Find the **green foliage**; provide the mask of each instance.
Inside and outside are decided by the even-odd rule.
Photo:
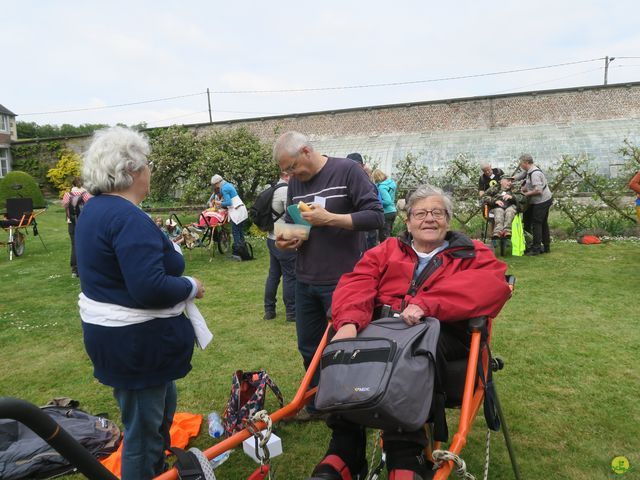
[[[51,124],[39,125],[34,122],[28,122],[16,121],[17,134],[19,139],[47,138],[65,136],[85,135],[90,134],[97,130],[109,127],[109,125],[103,124],[84,124],[77,126],[68,124],[58,125],[49,125]]]
[[[278,176],[278,168],[271,158],[270,146],[262,143],[257,137],[244,128],[229,130],[217,131],[202,139],[203,155],[190,165],[189,178],[185,186],[185,200],[204,202],[210,195],[210,179],[213,174],[219,174],[226,180],[235,185],[239,195],[244,201],[250,203],[255,197],[258,191],[266,184],[275,181]]]
[[[635,218],[631,206],[625,204],[624,196],[628,193],[626,183],[619,178],[610,178],[598,173],[590,157],[584,155],[577,157],[565,155],[559,164],[549,171],[549,175],[553,180],[548,184],[554,195],[554,206],[573,222],[570,234],[578,234],[586,231],[599,230],[604,230],[612,235],[619,235],[635,223]],[[577,192],[587,190],[592,194],[590,199],[576,197]],[[625,161],[625,165],[636,161],[631,154]],[[631,153],[634,149],[630,144],[625,143]]]
[[[157,200],[163,200],[175,195],[182,185],[186,183],[189,177],[192,163],[203,155],[203,144],[196,136],[193,130],[178,126],[174,126],[162,131],[151,140],[151,153],[148,159],[153,162],[153,171],[151,181],[152,199]]]
[[[193,203],[204,203],[209,197],[211,192],[210,177],[217,173],[234,185],[243,200],[250,203],[265,184],[273,182],[278,176],[278,167],[271,159],[270,146],[262,143],[257,137],[244,128],[214,132],[205,137],[196,136],[191,129],[175,126],[153,136],[151,140],[152,151],[150,157],[153,162],[152,189],[153,200],[160,200],[179,196],[183,201]]]
[[[11,149],[14,169],[26,172],[36,179],[42,186],[46,181],[46,174],[49,169],[59,158],[60,153],[64,150],[64,143],[57,141],[47,141],[23,145],[21,144],[12,144]]]
[[[13,170],[0,180],[0,205],[4,205],[7,198],[33,198],[34,207],[42,207],[46,206],[44,198],[39,188],[37,183],[28,173],[16,170]],[[21,188],[15,188],[20,184]]]
[[[70,190],[74,178],[80,176],[81,172],[81,159],[78,154],[70,150],[66,150],[61,156],[60,159],[56,165],[48,171],[47,178],[59,192],[59,196],[62,197],[65,191]]]
[[[418,157],[410,153],[404,158],[398,161],[396,165],[394,177],[398,187],[397,194],[397,198],[405,198],[408,193],[420,185],[430,183],[431,178],[427,166],[419,162]]]

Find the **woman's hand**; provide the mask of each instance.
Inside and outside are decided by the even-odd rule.
[[[336,340],[352,338],[356,337],[357,331],[356,325],[352,324],[346,324],[341,327],[338,330],[331,340],[332,342]]]
[[[203,284],[198,278],[194,277],[192,277],[193,279],[196,283],[197,289],[196,298],[201,299],[199,298],[203,298],[205,292],[205,288]]]
[[[418,306],[414,304],[409,304],[402,313],[401,317],[406,324],[410,326],[418,324],[421,320],[421,318],[425,316],[425,312]]]

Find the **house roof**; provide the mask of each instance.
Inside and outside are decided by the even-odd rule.
[[[0,104],[0,114],[10,115],[12,116],[16,116],[16,114],[12,112]]]

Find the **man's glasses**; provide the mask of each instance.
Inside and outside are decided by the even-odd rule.
[[[298,163],[298,159],[295,159],[289,166],[281,170],[281,173],[288,174],[292,174],[295,170],[297,167]]]
[[[417,220],[420,221],[424,220],[428,214],[432,215],[433,219],[437,220],[441,220],[445,218],[447,214],[446,210],[440,209],[433,209],[431,210],[420,210],[412,211],[411,214],[412,217]]]

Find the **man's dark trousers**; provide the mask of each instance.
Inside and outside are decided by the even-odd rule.
[[[269,271],[265,286],[264,301],[264,309],[265,313],[276,313],[277,293],[281,275],[283,280],[283,301],[285,305],[287,319],[295,316],[295,286],[296,282],[295,271],[296,251],[279,250],[275,245],[275,240],[267,238],[267,245],[270,256],[270,262]]]
[[[338,284],[322,285],[314,285],[297,281],[295,297],[296,317],[296,326],[298,342],[298,349],[303,358],[305,369],[309,366],[317,348],[321,341],[328,322],[327,315],[330,309],[333,292]],[[316,386],[319,378],[319,368],[315,373],[310,386]]]
[[[530,204],[528,208],[525,212],[523,218],[525,230],[531,234],[533,238],[532,243],[529,250],[539,253],[550,250],[550,235],[548,221],[549,211],[554,199],[549,200],[538,204]]]

